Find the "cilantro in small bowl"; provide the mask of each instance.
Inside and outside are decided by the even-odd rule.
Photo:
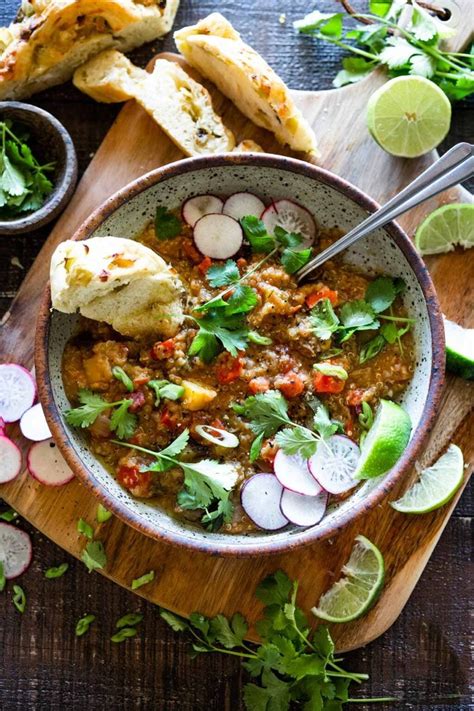
[[[77,164],[74,146],[68,133],[59,121],[47,112],[34,106],[17,102],[0,102],[0,234],[14,234],[30,231],[43,225],[55,218],[62,210],[72,195],[77,177]]]

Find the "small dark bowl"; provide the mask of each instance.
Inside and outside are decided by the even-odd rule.
[[[19,102],[0,102],[0,120],[9,119],[26,127],[30,133],[33,153],[49,163],[53,161],[57,164],[54,173],[49,176],[54,185],[53,190],[39,209],[11,219],[0,219],[0,235],[10,235],[24,233],[43,226],[59,215],[71,198],[74,191],[77,179],[77,160],[74,145],[70,136],[66,129],[54,116],[42,109],[32,105]]]

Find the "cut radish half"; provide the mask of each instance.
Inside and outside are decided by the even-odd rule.
[[[216,196],[211,194],[202,194],[189,199],[185,202],[182,208],[182,217],[185,222],[193,228],[196,222],[204,216],[212,213],[217,214],[222,213],[222,209],[224,204],[223,200]]]
[[[243,239],[243,232],[239,223],[235,220],[227,215],[219,214],[208,214],[198,220],[194,227],[194,239],[196,246],[202,254],[211,258],[218,259],[226,259],[236,254],[242,245]]]
[[[30,536],[25,532],[7,523],[0,522],[0,560],[3,564],[4,574],[6,579],[12,579],[17,577],[26,571],[31,562],[32,556],[32,546]]]
[[[239,220],[247,216],[254,216],[259,217],[265,209],[265,204],[257,196],[252,193],[246,192],[240,192],[232,195],[225,201],[222,212],[227,215],[237,220]]]
[[[33,478],[48,486],[61,486],[66,484],[74,478],[74,474],[67,464],[54,442],[50,439],[33,444],[29,450],[27,456],[27,466],[29,471]]]
[[[23,367],[19,365],[11,363],[0,364],[0,417],[7,423],[16,421],[20,419],[24,412],[32,406],[36,396],[36,387],[34,379],[31,373]]]
[[[9,482],[16,478],[21,471],[22,459],[21,451],[14,442],[2,433],[0,436],[0,484]]]
[[[290,200],[282,199],[273,203],[261,214],[261,218],[269,234],[274,234],[274,230],[276,226],[280,226],[288,232],[302,234],[303,240],[296,250],[296,252],[312,245],[316,236],[316,226],[312,215],[306,208]]]
[[[360,455],[359,446],[348,437],[341,435],[334,435],[325,440],[321,441],[316,452],[309,460],[308,467],[323,489],[332,494],[341,494],[357,486],[359,482],[353,479],[353,474],[357,466]]]
[[[45,418],[41,403],[38,403],[23,414],[20,421],[20,428],[24,437],[33,441],[38,442],[53,437]]]
[[[288,455],[280,449],[277,453],[274,460],[274,472],[281,485],[285,488],[296,493],[308,496],[315,496],[319,494],[322,488],[308,469],[308,461],[298,455]]]
[[[323,517],[326,510],[328,496],[327,492],[323,491],[316,496],[306,496],[284,489],[281,500],[280,507],[283,514],[290,522],[296,525],[306,527],[315,525],[320,522]]]
[[[282,513],[280,507],[280,503],[283,490],[282,486],[274,475],[269,473],[260,473],[252,476],[245,482],[241,490],[241,503],[245,512],[254,523],[260,528],[267,530],[277,530],[282,528],[288,524],[288,520]]]

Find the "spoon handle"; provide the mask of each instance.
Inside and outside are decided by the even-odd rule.
[[[460,143],[453,147],[399,193],[378,210],[328,248],[324,250],[313,259],[298,272],[298,282],[305,278],[314,270],[362,237],[381,227],[405,212],[428,199],[470,177],[474,172],[474,145],[467,143]]]

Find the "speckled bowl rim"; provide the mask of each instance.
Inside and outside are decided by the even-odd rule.
[[[0,236],[19,235],[44,226],[57,217],[71,199],[75,189],[78,173],[77,157],[73,140],[65,127],[57,118],[47,111],[35,105],[14,101],[0,101],[0,114],[11,109],[38,117],[51,125],[58,139],[62,143],[65,153],[65,159],[63,165],[64,173],[60,182],[53,186],[53,190],[40,208],[19,218],[8,220],[0,220]]]
[[[48,366],[49,333],[51,302],[49,282],[45,288],[38,317],[35,345],[35,360],[39,397],[55,441],[72,470],[102,504],[126,523],[151,538],[212,555],[243,557],[285,553],[295,548],[312,544],[333,537],[348,525],[378,505],[414,465],[427,435],[433,426],[438,413],[444,379],[445,353],[444,330],[440,308],[433,283],[426,267],[405,232],[394,222],[384,228],[402,252],[413,271],[422,290],[426,304],[431,335],[432,359],[429,386],[421,418],[406,450],[395,466],[375,490],[338,519],[337,523],[327,529],[311,528],[295,542],[289,535],[286,541],[273,541],[255,536],[255,543],[238,545],[217,544],[191,536],[186,537],[186,529],[179,533],[164,530],[143,520],[141,516],[126,509],[122,503],[113,498],[105,488],[97,483],[69,442],[69,436],[54,402]],[[133,181],[108,199],[81,225],[72,238],[78,240],[88,238],[111,214],[138,194],[158,183],[196,170],[250,165],[293,172],[315,180],[341,193],[369,212],[373,212],[380,206],[362,191],[338,176],[324,169],[297,159],[269,154],[225,154],[180,160],[152,171]]]

